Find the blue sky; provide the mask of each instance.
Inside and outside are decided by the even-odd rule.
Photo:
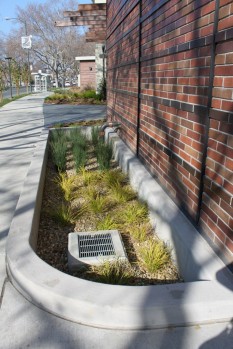
[[[16,7],[19,6],[22,8],[27,7],[25,6],[29,3],[43,3],[47,1],[45,0],[0,0],[0,33],[5,35],[8,34],[10,30],[14,28],[17,24],[15,21],[7,21],[3,18],[8,17],[16,17]],[[92,3],[92,1],[90,0],[80,0],[79,3],[87,4],[88,3]]]

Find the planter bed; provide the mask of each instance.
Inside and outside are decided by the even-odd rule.
[[[46,263],[37,256],[36,252],[39,221],[46,166],[48,133],[46,129],[40,137],[15,213],[10,229],[6,249],[6,258],[8,274],[15,287],[28,299],[38,306],[65,319],[93,326],[108,328],[131,329],[159,328],[231,320],[233,311],[232,278],[226,267],[169,198],[125,145],[112,130],[108,130],[106,137],[113,139],[116,158],[123,169],[128,172],[132,184],[142,198],[148,202],[152,217],[155,221],[157,230],[163,239],[173,245],[173,253],[185,282],[172,284],[151,286],[123,286],[107,285],[76,278],[57,270]]]
[[[72,151],[71,141],[66,136],[65,143],[68,147],[65,170],[59,175],[53,162],[51,152],[48,158],[47,168],[37,246],[37,253],[47,263],[63,272],[69,273],[68,260],[68,233],[75,232],[96,231],[106,229],[119,229],[130,263],[122,263],[115,258],[115,268],[120,268],[121,272],[118,276],[109,274],[105,277],[97,272],[103,273],[103,268],[111,268],[102,256],[102,269],[90,267],[79,271],[70,272],[71,275],[94,281],[114,284],[137,285],[150,285],[179,282],[181,281],[176,268],[170,257],[170,249],[163,244],[154,234],[152,226],[149,222],[146,204],[137,201],[137,196],[128,183],[128,179],[120,170],[115,161],[111,161],[109,170],[99,170],[99,166],[94,153],[95,148],[90,140],[86,141],[88,148],[88,157],[83,168],[76,172]],[[150,245],[159,247],[162,255],[156,263],[161,265],[152,273],[143,263],[142,254]],[[136,232],[141,234],[138,236],[131,235]],[[59,142],[62,137],[59,130]],[[66,192],[60,188],[66,186]],[[69,217],[62,217],[65,213]],[[161,262],[165,256],[165,263]],[[52,133],[57,134],[56,129]]]

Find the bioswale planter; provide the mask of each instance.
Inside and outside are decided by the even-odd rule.
[[[223,264],[171,201],[131,152],[112,130],[107,130],[107,139],[111,138],[114,143],[115,154],[124,170],[128,170],[133,186],[138,189],[140,197],[148,201],[151,212],[151,217],[155,221],[157,233],[172,245],[175,257],[185,281],[184,283],[170,284],[154,286],[116,286],[97,283],[73,277],[55,269],[40,259],[35,253],[47,156],[47,147],[49,131],[45,130],[42,133],[26,178],[9,232],[6,249],[6,257],[8,274],[14,286],[28,299],[36,305],[60,317],[80,323],[97,327],[121,329],[133,329],[164,328],[172,326],[207,323],[214,321],[225,321],[231,319],[233,312],[232,280]]]

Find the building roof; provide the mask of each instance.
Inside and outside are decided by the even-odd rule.
[[[74,60],[81,61],[95,61],[95,56],[79,56],[74,58],[76,59]]]

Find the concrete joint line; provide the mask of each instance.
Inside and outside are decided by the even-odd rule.
[[[9,282],[9,278],[7,276],[4,280],[1,292],[0,299],[0,310],[2,305],[2,304],[5,291],[7,281],[8,282]]]

